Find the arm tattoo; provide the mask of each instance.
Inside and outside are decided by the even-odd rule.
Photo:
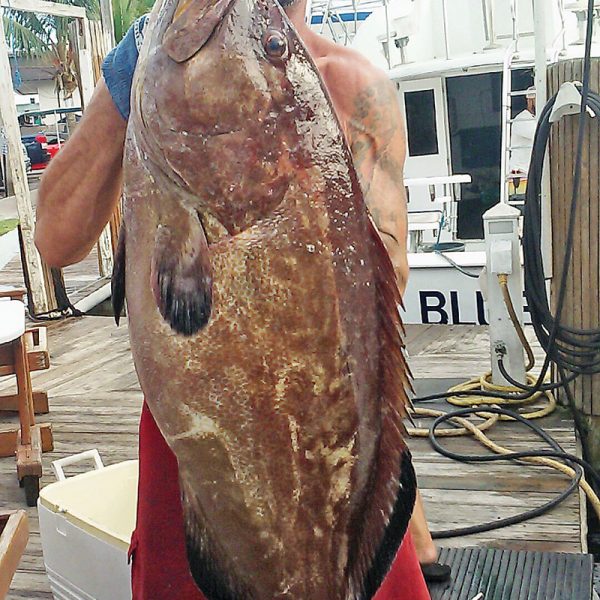
[[[403,173],[401,147],[398,138],[403,139],[403,129],[397,102],[396,91],[389,80],[385,79],[373,84],[357,95],[354,105],[354,111],[350,119],[350,146],[355,166],[367,206],[378,229],[398,243],[397,239],[386,225],[401,217],[396,206],[388,211],[390,201],[381,203],[381,191],[377,189],[376,173],[385,178],[392,188],[397,188],[400,197],[403,192]],[[385,193],[390,194],[389,184]]]

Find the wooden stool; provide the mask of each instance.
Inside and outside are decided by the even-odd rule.
[[[33,395],[30,376],[30,357],[27,352],[25,324],[25,307],[21,300],[24,292],[20,290],[0,291],[0,367],[2,375],[15,374],[17,382],[17,395],[5,396],[2,400],[3,405],[18,409],[20,427],[0,431],[0,456],[6,457],[16,455],[17,467],[17,475],[20,485],[25,488],[27,506],[35,506],[39,492],[39,480],[42,474],[42,464],[41,457],[42,451],[49,451],[53,449],[52,433],[50,424],[36,425]]]
[[[27,516],[24,510],[0,513],[0,600],[3,600],[7,594],[14,574],[17,569],[28,541],[29,531]]]

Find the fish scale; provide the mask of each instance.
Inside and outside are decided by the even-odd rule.
[[[113,283],[115,315],[127,297],[132,352],[140,382],[153,416],[178,460],[190,570],[207,599],[361,600],[372,598],[387,572],[407,528],[417,488],[402,424],[409,383],[397,306],[400,300],[391,263],[369,216],[346,143],[316,68],[281,8],[272,0],[204,0],[182,4],[167,0],[153,12],[135,79],[125,152],[123,221]]]

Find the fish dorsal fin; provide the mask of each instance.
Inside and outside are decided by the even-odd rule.
[[[231,6],[234,0],[181,0],[176,11],[172,22],[167,29],[163,38],[162,47],[171,59],[179,63],[185,62],[193,56],[204,46]]]

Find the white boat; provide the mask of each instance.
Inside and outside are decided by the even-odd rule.
[[[538,0],[537,13],[532,0],[314,0],[308,12],[312,27],[340,43],[350,45],[387,72],[396,85],[407,128],[407,159],[404,178],[408,193],[410,278],[405,298],[407,323],[486,323],[484,304],[477,281],[456,268],[477,275],[485,263],[482,214],[500,201],[522,206],[525,174],[514,178],[511,163],[517,152],[527,154],[531,149],[510,142],[514,119],[525,111],[527,90],[535,85],[538,108],[546,102],[546,68],[549,63],[582,56],[588,3],[569,0]],[[595,38],[591,55],[599,56],[600,46]],[[552,243],[546,230],[547,255]]]

